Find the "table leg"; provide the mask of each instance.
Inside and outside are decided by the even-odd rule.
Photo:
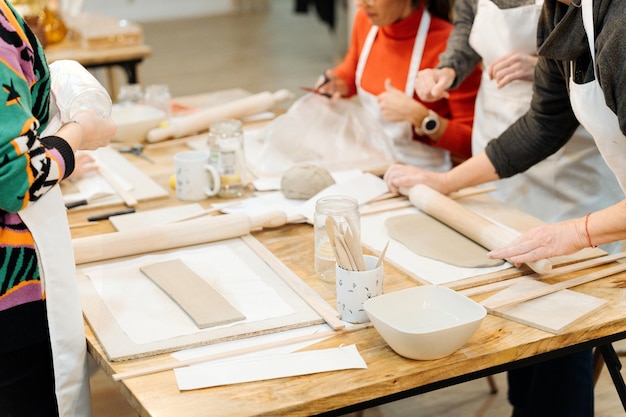
[[[626,411],[626,385],[620,371],[622,367],[620,360],[611,344],[596,347],[601,352],[608,370],[610,374],[625,411]]]

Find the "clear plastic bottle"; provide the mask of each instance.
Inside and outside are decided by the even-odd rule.
[[[221,188],[217,195],[223,198],[234,198],[241,197],[244,193],[246,183],[245,172],[246,167],[243,140],[242,124],[240,120],[231,119],[214,122],[210,124],[209,134],[210,162],[218,171],[220,175]]]

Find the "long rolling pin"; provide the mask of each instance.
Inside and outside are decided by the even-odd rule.
[[[269,110],[275,106],[280,102],[292,97],[292,93],[287,90],[283,89],[273,93],[267,92],[263,92],[239,99],[220,105],[213,106],[193,113],[189,115],[177,117],[172,119],[168,126],[151,129],[147,134],[146,142],[160,142],[172,138],[188,136],[199,132],[208,129],[210,124],[216,121],[227,119],[237,119],[256,114]]]
[[[123,231],[73,239],[73,245],[76,264],[80,264],[151,252],[240,237],[260,228],[271,227],[277,227],[285,224],[287,220],[284,212],[276,211],[262,215],[251,217],[244,213],[234,213],[215,216],[207,216],[183,222],[158,225],[143,229]]]
[[[414,206],[486,248],[492,250],[509,244],[517,237],[519,233],[501,226],[479,215],[473,211],[427,186],[419,184],[409,190],[409,200]],[[528,263],[529,267],[539,274],[551,272],[552,266],[549,260],[544,259],[539,261]]]

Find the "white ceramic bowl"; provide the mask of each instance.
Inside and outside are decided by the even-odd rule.
[[[148,131],[158,126],[160,122],[164,120],[165,114],[162,110],[146,105],[133,104],[129,105],[113,105],[111,116],[117,126],[117,132],[113,140],[119,142],[136,143],[145,142]]]
[[[432,286],[419,286],[386,294],[367,300],[364,304],[364,309],[376,329],[393,350],[400,355],[411,359],[424,360],[438,359],[450,355],[466,343],[478,328],[486,314],[485,308],[467,297],[446,287]]]

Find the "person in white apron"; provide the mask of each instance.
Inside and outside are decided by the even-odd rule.
[[[458,29],[460,39],[444,54],[440,66],[455,65],[459,60],[480,57],[485,68],[476,102],[472,139],[472,153],[476,154],[482,151],[490,140],[496,138],[528,110],[532,96],[532,73],[529,79],[515,79],[505,83],[493,77],[492,64],[506,57],[512,64],[513,60],[509,54],[515,53],[529,58],[536,55],[536,28],[543,0],[535,0],[533,4],[525,0],[503,2],[508,8],[499,8],[498,1],[486,0],[461,0],[456,3],[457,20],[466,24],[471,19],[471,30],[466,34],[463,28]],[[591,136],[581,126],[565,146],[524,173],[498,181],[494,196],[548,223],[583,215],[620,200],[622,194],[617,181],[611,178],[610,171],[597,149]],[[424,71],[417,76],[422,78],[418,93],[422,99],[430,99],[423,90],[431,91],[433,86],[430,72]],[[462,45],[472,48],[476,55],[457,50]],[[619,250],[619,244],[602,248],[613,253]],[[451,75],[448,84],[459,83]],[[463,78],[463,65],[458,73],[454,73]],[[464,12],[470,16],[457,16]]]
[[[74,258],[65,208],[58,183],[72,172],[74,165],[74,152],[79,149],[93,149],[106,145],[116,132],[112,120],[101,119],[94,111],[81,111],[50,136],[40,137],[49,119],[50,99],[50,84],[49,73],[41,45],[7,0],[0,0],[0,81],[4,87],[0,91],[0,167],[0,237],[0,377],[0,416],[23,417],[41,416],[82,417],[91,416],[91,408],[84,327],[76,283]]]
[[[573,132],[578,122],[590,133],[612,173],[606,180],[615,179],[626,192],[626,109],[620,100],[626,93],[620,88],[624,85],[626,48],[622,47],[626,29],[623,23],[626,16],[626,3],[608,0],[563,0],[546,0],[539,25],[540,58],[535,76],[536,87],[529,112],[487,146],[485,150],[446,174],[428,172],[415,168],[391,167],[385,175],[389,188],[410,187],[418,183],[425,183],[444,193],[514,175],[537,163],[568,142],[568,132]],[[509,245],[490,252],[490,257],[510,260],[517,265],[554,256],[572,253],[584,248],[626,239],[626,201],[623,194],[616,204],[607,201],[603,208],[579,217],[535,228],[523,234]],[[535,389],[524,410],[516,410],[515,416],[593,416],[593,379],[590,371],[591,357],[587,351],[576,355],[576,360],[548,361],[543,372],[534,373],[529,384],[535,388],[543,383],[544,389]],[[572,376],[561,387],[548,378],[567,372]],[[583,201],[597,193],[597,188],[580,197]],[[602,22],[603,27],[597,28],[593,23]],[[556,387],[564,394],[556,395]]]
[[[414,99],[414,81],[420,67],[436,63],[438,54],[444,46],[450,29],[449,23],[442,23],[441,17],[432,16],[427,9],[422,9],[423,5],[437,4],[433,1],[403,0],[390,0],[380,3],[365,0],[360,2],[361,9],[357,12],[350,51],[340,65],[325,74],[330,81],[319,87],[321,93],[348,98],[355,93],[363,107],[380,123],[394,149],[394,156],[397,161],[439,171],[447,171],[452,167],[450,151],[457,153],[462,146],[468,149],[473,113],[473,101],[478,85],[479,69],[463,86],[458,95],[435,105],[430,109]],[[395,79],[395,87],[388,81],[391,77],[378,69],[371,52],[376,45],[384,45],[398,55],[400,48],[406,49],[402,64],[408,69],[406,79]],[[414,32],[410,43],[404,42],[401,47],[395,41],[399,39],[400,27],[415,16],[419,17],[416,27],[409,28]],[[379,88],[375,90],[364,88],[363,79],[368,72],[379,77]],[[388,19],[383,23],[382,11],[399,10],[403,12],[396,15],[396,20]],[[422,126],[430,121],[439,129],[436,134],[423,130]],[[434,50],[425,47],[429,38],[435,31],[438,41],[430,44]],[[366,13],[370,20],[367,33],[359,32],[363,26]],[[393,107],[407,109],[414,105],[417,111],[396,111]],[[439,2],[438,7],[444,8],[445,2]],[[387,68],[388,73],[392,74],[392,68]],[[462,158],[470,156],[467,152]]]

